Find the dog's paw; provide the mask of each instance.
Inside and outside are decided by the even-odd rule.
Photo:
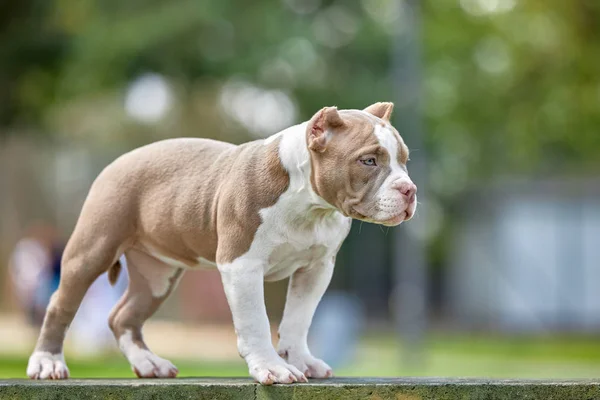
[[[27,368],[27,374],[30,379],[67,379],[69,376],[69,371],[64,360],[63,354],[52,354],[48,352],[36,351],[30,356]]]
[[[179,372],[179,371],[171,362],[156,355],[148,350],[141,350],[130,360],[132,369],[139,378],[175,378]]]
[[[264,385],[271,385],[277,383],[284,383],[307,382],[308,380],[302,372],[292,365],[287,364],[282,360],[280,359],[275,361],[259,363],[250,367],[249,371],[250,373],[256,381]]]
[[[328,364],[321,360],[312,356],[309,352],[296,352],[292,350],[280,350],[279,355],[289,363],[301,371],[303,371],[305,376],[309,378],[315,378],[320,379],[333,377],[332,369]]]

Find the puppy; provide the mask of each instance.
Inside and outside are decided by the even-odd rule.
[[[250,375],[261,384],[307,382],[307,377],[324,378],[332,376],[332,370],[325,362],[314,357],[307,346],[307,336],[314,312],[331,279],[337,252],[350,229],[352,218],[393,227],[411,218],[416,210],[416,189],[407,172],[408,148],[390,122],[393,103],[376,103],[363,110],[339,110],[334,107],[324,107],[307,122],[291,127],[268,138],[239,145],[204,139],[183,138],[160,141],[134,150],[122,156],[106,167],[93,183],[63,257],[60,286],[51,298],[37,344],[28,364],[27,373],[31,379],[66,379],[69,373],[63,354],[63,343],[66,331],[90,285],[106,270],[111,281],[115,282],[120,270],[119,257],[125,254],[130,280],[128,289],[110,314],[109,324],[121,349],[138,378],[175,377],[179,372],[172,363],[154,354],[143,341],[142,326],[173,290],[184,271],[208,264],[218,267],[233,317],[239,353],[247,363]],[[263,282],[280,280],[290,278],[284,314],[279,329],[278,350],[273,349],[263,294]]]

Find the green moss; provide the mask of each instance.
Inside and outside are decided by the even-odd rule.
[[[56,382],[52,381],[36,381],[16,380],[0,382],[0,399],[19,400],[23,399],[58,400],[77,400],[98,399],[119,400],[124,399],[139,400],[155,399],[159,400],[184,399],[216,400],[235,399],[253,399],[255,391],[254,385],[249,382],[245,384],[234,383],[230,384],[223,380],[215,379],[213,384],[208,380],[197,381],[180,379],[176,381],[164,380],[141,381],[137,380],[76,380]]]
[[[257,400],[273,400],[277,399],[294,400],[349,400],[360,399],[383,400],[391,399],[398,400],[481,400],[486,399],[509,400],[525,399],[534,400],[568,400],[600,399],[600,382],[583,381],[579,382],[545,382],[541,381],[519,382],[511,382],[475,380],[440,380],[420,379],[416,380],[406,379],[370,379],[366,380],[356,379],[349,379],[339,383],[331,384],[285,386],[257,387]]]
[[[205,399],[218,400],[222,399],[293,400],[352,400],[356,399],[385,400],[432,400],[468,399],[477,400],[487,399],[510,400],[524,399],[535,400],[587,400],[600,399],[600,381],[502,381],[443,379],[380,379],[376,378],[362,379],[348,379],[340,378],[324,381],[312,381],[308,384],[260,386],[247,379],[206,378],[198,379],[158,380],[88,380],[46,381],[11,380],[0,381],[0,399],[63,399],[67,400],[92,399],[158,399],[162,400],[179,399]]]

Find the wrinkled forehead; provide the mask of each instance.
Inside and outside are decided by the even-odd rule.
[[[362,148],[379,146],[387,151],[391,159],[396,159],[400,164],[404,164],[408,161],[409,151],[403,140],[395,128],[389,123],[378,118],[371,114],[361,110],[341,110],[340,114],[346,124],[348,131],[348,136],[352,138],[350,142],[355,151]]]

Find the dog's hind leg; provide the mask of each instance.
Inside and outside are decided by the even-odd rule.
[[[108,270],[117,261],[120,254],[122,243],[114,235],[98,233],[91,225],[78,225],[75,230],[66,247],[61,264],[61,277],[58,290],[51,296],[39,337],[34,351],[31,356],[27,368],[27,375],[33,379],[68,379],[69,373],[63,354],[63,344],[66,332],[76,313],[85,294],[90,286],[100,275]]]
[[[127,359],[136,375],[141,378],[161,378],[176,377],[179,371],[172,363],[152,353],[143,340],[142,327],[145,321],[154,313],[173,290],[183,273],[183,269],[170,266],[136,249],[132,249],[126,252],[127,266],[129,274],[129,286],[126,292],[111,312],[109,323],[121,350]]]

